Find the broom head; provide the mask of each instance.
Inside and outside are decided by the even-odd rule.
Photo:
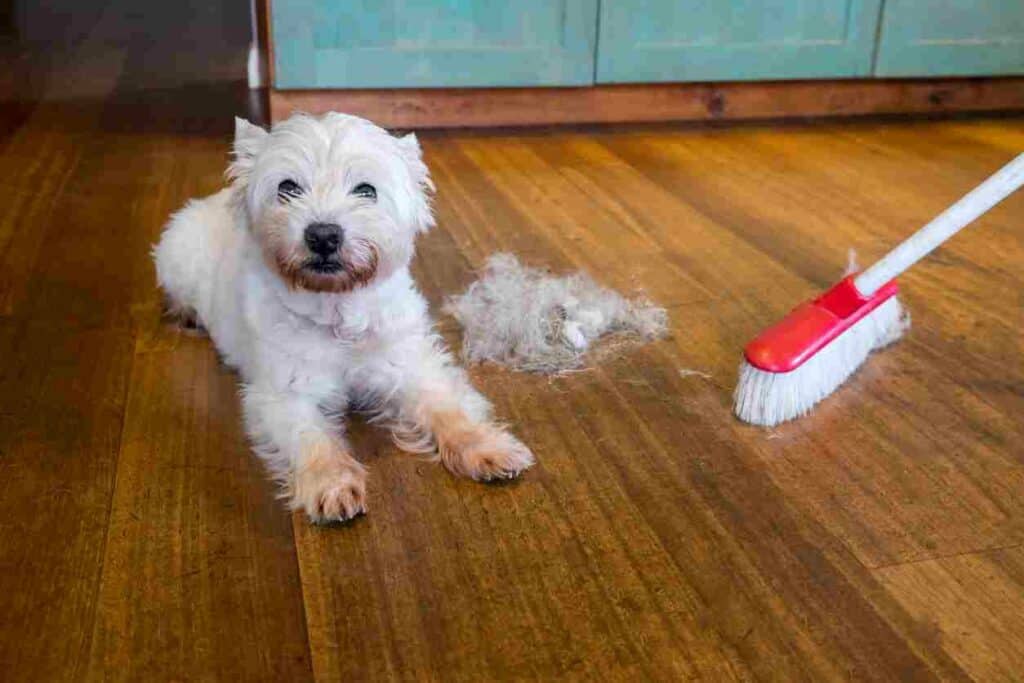
[[[837,389],[864,361],[870,352],[887,345],[899,338],[910,324],[897,298],[898,287],[896,281],[890,281],[869,297],[862,296],[854,284],[854,276],[850,275],[821,296],[796,308],[778,323],[764,331],[747,345],[734,398],[734,411],[740,419],[757,425],[772,426],[805,414],[817,403]]]

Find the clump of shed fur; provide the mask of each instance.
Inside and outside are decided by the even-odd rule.
[[[582,365],[584,352],[596,339],[610,333],[627,333],[635,339],[651,340],[664,336],[667,326],[667,312],[644,297],[628,300],[616,292],[599,285],[582,271],[558,278],[536,268],[524,267],[512,254],[496,253],[489,258],[478,281],[474,282],[463,294],[449,298],[444,307],[463,327],[462,355],[467,362],[493,361],[517,370],[551,374],[573,369]]]

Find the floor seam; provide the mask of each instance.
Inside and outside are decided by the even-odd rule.
[[[894,562],[875,566],[866,565],[869,570],[873,572],[919,564],[927,562],[936,562],[944,560],[953,559],[971,555],[980,555],[988,553],[1017,549],[1023,547],[1024,543],[1015,543],[1010,545],[979,548],[946,555],[940,555],[911,560]]]

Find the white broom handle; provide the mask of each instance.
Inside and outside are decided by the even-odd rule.
[[[909,268],[963,228],[985,213],[1024,184],[1024,154],[1021,154],[964,197],[855,278],[854,285],[863,296],[869,297],[885,284]]]

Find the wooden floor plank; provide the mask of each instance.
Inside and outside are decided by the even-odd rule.
[[[0,470],[4,478],[0,499],[0,654],[5,678],[12,680],[78,680],[88,651],[102,560],[132,354],[131,336],[102,330],[70,334],[64,329],[23,320],[0,320]]]
[[[251,456],[242,432],[235,376],[221,365],[206,339],[193,338],[173,351],[139,354],[135,359],[125,419],[87,678],[131,680],[304,680],[312,677],[291,527],[258,461]]]
[[[976,681],[1016,681],[1024,669],[1024,654],[1018,645],[1024,625],[1024,551],[1018,547],[893,566],[877,572],[881,582],[913,615],[925,629],[931,629],[943,646]]]
[[[68,234],[68,215],[64,206],[67,189],[88,143],[88,132],[100,116],[102,106],[98,101],[74,107],[66,103],[35,103],[25,123],[9,135],[0,152],[0,174],[9,179],[7,206],[0,220],[0,315],[11,315],[24,308],[33,269],[42,255],[51,255],[54,241]]]
[[[1019,117],[1001,121],[997,124],[989,121],[968,120],[960,122],[949,122],[944,124],[943,129],[952,133],[983,142],[988,145],[999,148],[1011,154],[1020,152],[1024,147],[1024,124]]]

